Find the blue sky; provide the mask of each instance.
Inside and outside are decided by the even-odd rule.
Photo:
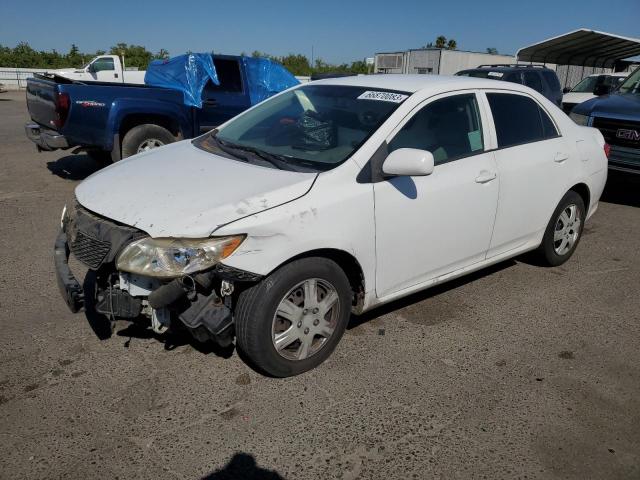
[[[610,2],[602,0],[517,0],[505,1],[483,0],[474,1],[338,0],[203,1],[195,0],[179,2],[164,0],[146,1],[42,0],[16,1],[5,0],[0,11],[0,45],[11,46],[25,40],[38,50],[56,49],[65,53],[73,42],[84,52],[106,49],[118,42],[141,44],[154,51],[164,48],[174,55],[190,51],[212,51],[233,54],[258,50],[273,54],[302,53],[310,56],[313,45],[316,57],[335,63],[361,59],[378,51],[400,50],[422,46],[440,34],[457,39],[459,49],[483,51],[488,47],[495,47],[502,53],[515,53],[518,48],[577,28],[584,27],[640,38],[640,0],[618,0]]]

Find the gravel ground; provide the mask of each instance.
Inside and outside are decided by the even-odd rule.
[[[547,269],[517,259],[392,304],[354,320],[332,357],[322,367],[298,377],[281,380],[262,377],[245,366],[236,353],[195,347],[187,343],[166,346],[162,339],[119,323],[112,337],[100,340],[83,314],[70,314],[60,296],[54,280],[52,249],[62,207],[77,183],[99,167],[87,157],[66,152],[37,153],[22,131],[28,117],[23,94],[0,94],[0,331],[0,478],[283,479],[465,479],[469,478],[640,479],[640,252],[640,179],[611,175],[600,209],[589,224],[575,256],[563,267]]]

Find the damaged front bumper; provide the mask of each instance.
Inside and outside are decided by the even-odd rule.
[[[155,331],[163,334],[168,328],[184,327],[200,342],[212,340],[224,346],[232,342],[233,335],[233,323],[234,283],[239,282],[253,282],[259,280],[259,276],[219,264],[210,271],[163,282],[159,279],[116,271],[114,261],[121,248],[140,234],[130,227],[119,225],[90,213],[80,207],[76,212],[76,217],[63,225],[55,241],[54,254],[57,281],[61,293],[71,312],[92,309],[112,319],[122,319],[135,320],[146,317]],[[68,264],[70,253],[95,273],[95,285],[84,291]]]

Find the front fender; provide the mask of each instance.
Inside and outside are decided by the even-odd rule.
[[[367,291],[373,291],[375,286],[375,234],[373,189],[371,183],[358,183],[354,180],[358,170],[351,161],[334,170],[320,174],[308,194],[288,203],[238,220],[218,228],[213,232],[214,236],[246,234],[247,238],[233,254],[224,261],[226,265],[261,275],[267,275],[291,259],[315,250],[330,249],[346,252],[355,258],[362,268]]]

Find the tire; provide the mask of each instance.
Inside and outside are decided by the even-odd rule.
[[[236,345],[242,358],[252,367],[263,374],[275,377],[287,377],[297,375],[316,367],[329,357],[343,335],[350,317],[351,309],[352,290],[346,275],[336,263],[326,258],[312,257],[294,261],[280,268],[257,284],[243,291],[239,296],[235,312]],[[307,292],[313,291],[315,285],[317,304]],[[330,334],[319,334],[320,330],[327,332],[333,328]],[[276,338],[281,342],[278,350],[275,344]]]
[[[566,262],[574,253],[578,245],[582,235],[585,218],[585,206],[582,197],[572,190],[567,192],[558,205],[551,218],[548,224],[541,244],[537,251],[539,259],[545,264],[549,266],[559,266]],[[575,219],[571,219],[572,212],[575,212]]]
[[[158,125],[152,124],[144,124],[131,128],[125,135],[122,142],[122,159],[147,150],[171,143],[176,142],[176,137],[171,134],[168,130]]]

